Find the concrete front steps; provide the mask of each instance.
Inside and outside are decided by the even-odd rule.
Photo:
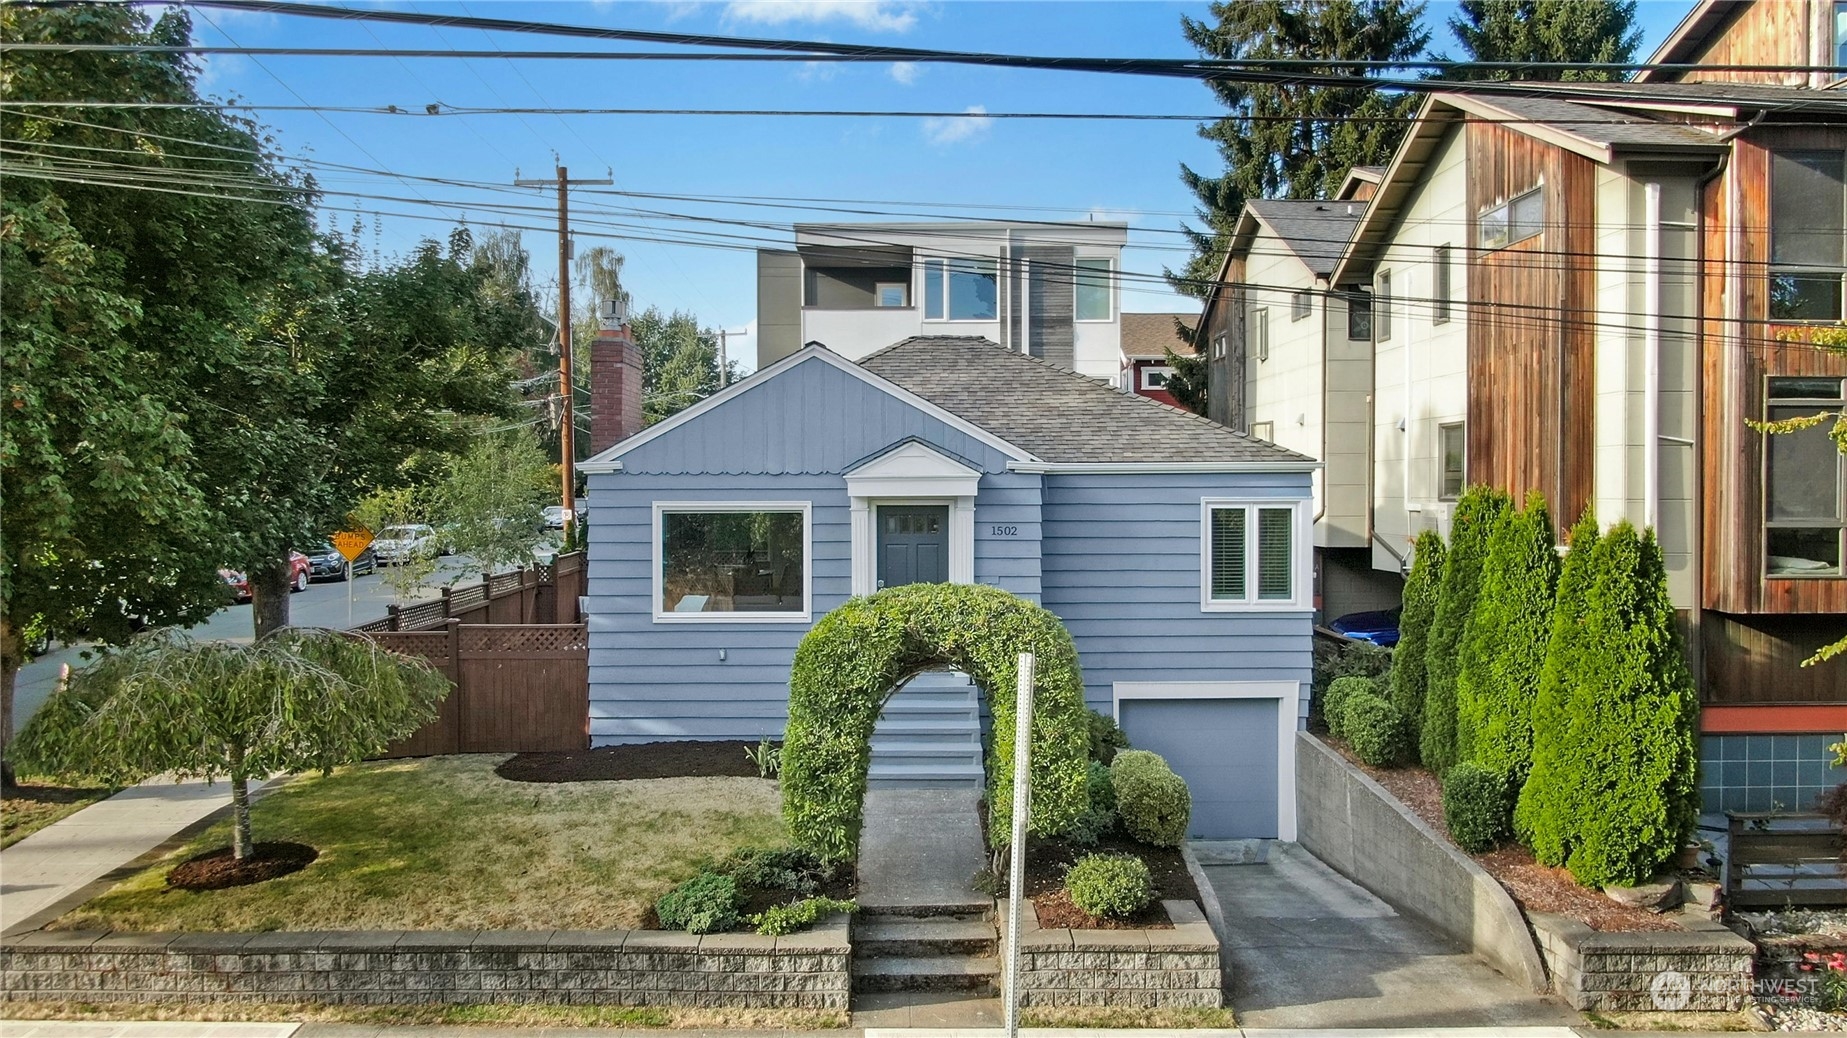
[[[928,672],[915,676],[889,698],[876,725],[870,748],[869,788],[980,788],[984,782],[977,689],[966,675],[954,672]]]
[[[905,992],[961,992],[977,997],[996,997],[999,991],[998,935],[994,924],[979,913],[928,914],[930,909],[909,909],[927,914],[861,913],[853,919],[853,989],[855,993]]]

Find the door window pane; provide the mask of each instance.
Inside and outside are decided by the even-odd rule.
[[[800,613],[806,610],[804,595],[804,515],[799,511],[724,512],[663,512],[661,516],[661,611],[665,613]]]
[[[1109,320],[1112,315],[1111,282],[1112,262],[1107,258],[1081,258],[1076,260],[1075,319],[1080,321],[1097,320]]]

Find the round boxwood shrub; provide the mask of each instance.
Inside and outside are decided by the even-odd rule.
[[[1344,702],[1342,729],[1345,737],[1356,754],[1367,764],[1380,767],[1396,767],[1410,758],[1412,748],[1407,725],[1403,716],[1393,705],[1377,695],[1357,695]]]
[[[1145,908],[1153,897],[1153,885],[1150,870],[1140,858],[1129,855],[1091,854],[1081,859],[1068,869],[1065,878],[1066,886],[1074,905],[1094,917],[1127,917]]]
[[[1443,780],[1443,801],[1444,817],[1452,839],[1463,850],[1472,854],[1485,852],[1499,845],[1509,836],[1511,819],[1511,800],[1507,781],[1501,775],[1475,764],[1464,761],[1451,768]]]
[[[1346,710],[1354,699],[1360,697],[1383,698],[1378,683],[1370,678],[1353,676],[1338,678],[1330,684],[1324,696],[1322,714],[1330,735],[1339,738],[1347,738],[1344,728]]]
[[[730,876],[710,871],[703,871],[660,898],[655,906],[662,928],[698,934],[714,933],[730,929],[740,922],[737,909],[741,899],[736,881]]]
[[[872,731],[885,701],[906,679],[922,671],[946,665],[968,674],[988,696],[995,734],[987,762],[990,842],[997,847],[1010,839],[1017,654],[1030,651],[1036,655],[1035,705],[1032,729],[1030,831],[1039,837],[1063,833],[1087,806],[1086,761],[1089,754],[1089,724],[1075,647],[1061,621],[1045,608],[986,585],[913,584],[850,599],[820,619],[797,647],[790,678],[789,718],[780,762],[784,822],[797,845],[831,861],[854,860],[858,851]]]
[[[1155,846],[1178,847],[1185,838],[1190,817],[1190,796],[1186,784],[1159,755],[1146,750],[1125,750],[1117,754],[1110,767],[1110,777],[1116,800],[1117,816],[1123,828],[1135,839]]]

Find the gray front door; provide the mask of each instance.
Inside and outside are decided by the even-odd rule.
[[[948,506],[879,506],[877,510],[878,522],[878,587],[892,587],[915,583],[940,583],[948,581]]]

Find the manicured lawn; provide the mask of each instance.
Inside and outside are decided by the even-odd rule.
[[[721,777],[541,784],[507,781],[493,773],[500,756],[479,755],[381,762],[340,769],[329,776],[303,776],[252,807],[256,840],[301,842],[319,849],[320,857],[300,872],[255,885],[205,892],[176,891],[165,886],[165,872],[190,856],[229,844],[229,823],[220,823],[179,851],[57,921],[55,928],[212,931],[348,929],[594,929],[639,927],[655,898],[695,872],[700,862],[741,848],[778,846],[784,840],[776,785],[757,778]]]
[[[37,831],[117,791],[111,787],[63,786],[21,775],[21,785],[0,797],[0,848],[10,846]]]

